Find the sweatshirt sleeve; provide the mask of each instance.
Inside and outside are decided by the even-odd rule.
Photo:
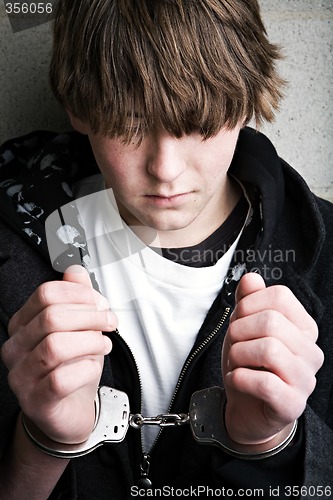
[[[217,448],[214,453],[212,463],[216,476],[214,482],[219,483],[232,491],[234,496],[238,496],[239,491],[257,492],[263,498],[273,498],[274,492],[279,492],[279,498],[288,498],[283,495],[287,486],[298,487],[302,486],[304,454],[304,430],[303,419],[300,419],[296,434],[291,444],[279,453],[268,458],[256,460],[246,460],[234,458],[228,455],[223,451]]]
[[[333,432],[314,412],[308,405],[303,415],[299,420],[298,430],[292,444],[278,454],[266,459],[252,461],[236,459],[229,457],[219,449],[215,450],[212,464],[216,474],[214,482],[216,486],[223,485],[236,495],[241,491],[259,492],[262,498],[294,498],[305,499],[316,498],[329,499],[333,498]]]
[[[16,398],[8,386],[8,371],[0,356],[0,402],[1,400],[0,409],[0,457],[1,457],[11,435],[13,431],[19,411],[19,406]],[[7,339],[7,328],[2,321],[0,324],[0,349]]]
[[[316,487],[318,499],[321,495],[317,488],[330,491],[330,496],[322,496],[322,498],[333,498],[333,430],[321,420],[313,410],[308,406],[305,411],[304,418],[305,449],[304,466],[304,472],[303,485],[309,490]],[[333,406],[331,410],[333,413]]]

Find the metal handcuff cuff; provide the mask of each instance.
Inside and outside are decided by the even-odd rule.
[[[130,414],[129,401],[127,394],[121,391],[105,386],[100,386],[97,392],[96,399],[96,416],[94,428],[89,438],[85,442],[77,444],[63,444],[51,440],[22,414],[22,424],[27,435],[36,447],[45,453],[54,457],[71,459],[83,456],[91,452],[100,446],[107,443],[120,443],[125,437],[129,426],[139,429],[144,425],[158,425],[162,427],[175,427],[189,423],[194,439],[200,443],[217,445],[230,455],[237,458],[248,460],[255,460],[267,458],[280,452],[290,444],[295,435],[297,427],[297,419],[290,433],[284,441],[270,450],[255,453],[237,449],[237,444],[230,439],[224,426],[221,422],[221,417],[224,413],[226,401],[225,391],[218,387],[214,387],[195,392],[192,396],[188,414],[165,414],[154,417],[144,417],[139,414]]]

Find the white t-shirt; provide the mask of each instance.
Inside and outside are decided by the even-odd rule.
[[[132,351],[139,372],[142,389],[142,415],[153,416],[167,412],[181,369],[193,345],[199,330],[213,301],[222,287],[231,259],[240,235],[231,247],[214,266],[198,268],[189,267],[170,261],[141,241],[120,217],[112,190],[105,190],[102,175],[96,175],[81,181],[76,190],[77,204],[82,225],[85,230],[91,259],[88,266],[95,276],[101,292],[108,300],[112,311],[117,314],[119,322],[119,332]],[[148,452],[159,430],[156,426],[144,426],[142,430],[143,450]]]

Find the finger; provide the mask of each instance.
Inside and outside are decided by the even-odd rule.
[[[314,349],[317,349],[312,338],[308,336],[278,311],[272,310],[267,310],[234,320],[229,326],[228,333],[230,345],[240,342],[258,339],[270,338],[271,337],[280,341],[295,355],[302,355],[306,359],[312,357]]]
[[[109,304],[107,299],[94,289],[92,289],[90,284],[66,281],[55,281],[51,282],[46,282],[37,288],[36,290],[29,298],[22,308],[14,314],[9,323],[9,335],[13,335],[19,327],[27,325],[34,317],[51,304],[64,304],[68,303],[87,304],[95,304],[98,309],[109,309]]]
[[[83,266],[77,265],[72,265],[67,268],[63,275],[63,281],[66,281],[74,283],[79,283],[88,286],[88,287],[93,288],[91,280],[88,272]]]
[[[22,409],[26,415],[30,418],[48,435],[52,438],[59,441],[57,433],[60,431],[61,436],[65,432],[70,439],[73,439],[77,432],[81,433],[83,429],[77,427],[78,416],[80,412],[77,408],[82,408],[82,419],[87,420],[87,414],[95,396],[99,381],[101,376],[103,364],[100,361],[100,357],[91,357],[76,360],[75,362],[61,365],[44,377],[38,385],[32,389],[28,397],[23,403]],[[61,431],[62,422],[67,422],[64,431]]]
[[[86,331],[84,332],[57,332],[47,336],[28,354],[19,355],[13,339],[8,340],[4,345],[3,352],[3,360],[7,367],[11,372],[11,379],[20,381],[15,386],[26,385],[30,379],[34,382],[38,379],[44,376],[50,371],[60,364],[82,357],[92,355],[104,356],[110,353],[112,348],[112,343],[110,338],[100,332],[92,331]]]
[[[260,290],[267,288],[263,279],[259,274],[255,273],[246,273],[241,279],[237,287],[236,292],[236,304],[245,297]]]
[[[267,371],[273,373],[290,386],[296,387],[308,396],[313,392],[316,384],[316,380],[315,375],[316,371],[311,362],[307,363],[301,358],[292,354],[286,346],[277,339],[269,338],[256,340],[234,344],[231,348],[229,354],[229,367],[230,371],[240,367],[249,368],[255,370]]]
[[[73,362],[79,358],[94,356],[106,356],[111,350],[112,345],[110,339],[100,333],[91,331],[84,332],[59,332],[49,335],[42,340],[27,358],[14,368],[21,373],[26,374],[30,377],[35,380],[45,376],[58,366],[64,363]]]
[[[83,304],[56,304],[48,307],[35,316],[29,324],[24,330],[24,335],[17,336],[13,335],[12,339],[17,343],[17,347],[24,350],[32,350],[48,335],[58,332],[82,332],[86,331],[105,332],[113,332],[117,327],[118,321],[116,316],[111,310],[97,310],[94,306]]]
[[[265,412],[267,417],[282,421],[286,424],[296,419],[303,413],[307,399],[301,391],[296,391],[294,387],[289,385],[274,373],[266,371],[255,370],[241,367],[234,370],[228,373],[225,379],[225,383],[227,390],[236,391],[241,394],[250,396],[261,401],[266,405]]]
[[[79,390],[89,385],[95,384],[97,386],[101,376],[103,365],[100,361],[100,357],[96,356],[89,357],[81,358],[75,360],[71,363],[62,364],[52,371],[45,377],[44,377],[39,385],[38,390],[43,397],[45,403],[64,399]]]
[[[232,321],[241,318],[246,317],[269,310],[280,312],[284,316],[292,323],[309,335],[315,341],[318,336],[318,329],[316,323],[290,289],[282,285],[275,285],[252,293],[245,296],[237,303],[232,317]]]

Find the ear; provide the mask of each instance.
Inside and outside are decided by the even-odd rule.
[[[67,110],[66,110],[70,120],[72,127],[78,132],[84,135],[88,135],[90,131],[90,127],[89,124],[83,121],[74,115],[71,111]]]

